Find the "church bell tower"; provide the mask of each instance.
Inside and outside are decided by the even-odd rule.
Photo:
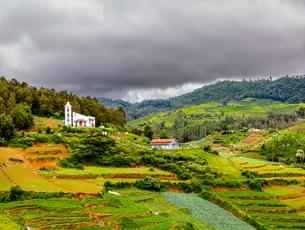
[[[65,120],[64,124],[67,126],[73,126],[73,122],[72,111],[72,107],[70,103],[68,101],[67,104],[65,106]]]

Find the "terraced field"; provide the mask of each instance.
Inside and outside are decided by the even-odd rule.
[[[151,192],[132,189],[133,190],[120,190],[120,196],[105,194],[103,198],[96,198],[92,197],[81,200],[75,199],[56,198],[48,199],[37,199],[6,203],[0,203],[0,220],[4,220],[13,227],[10,229],[16,229],[16,222],[23,226],[30,226],[33,230],[54,229],[76,229],[80,230],[99,229],[144,229],[148,230],[185,229],[189,226],[193,229],[212,229],[205,222],[195,219],[188,213],[167,202],[160,194]]]
[[[262,226],[268,229],[304,229],[305,223],[305,189],[302,185],[305,177],[305,170],[298,168],[291,168],[287,166],[276,163],[272,163],[265,161],[242,157],[232,157],[231,159],[235,166],[241,170],[247,170],[255,172],[263,178],[267,180],[286,179],[297,180],[301,184],[281,185],[268,185],[263,188],[263,191],[253,191],[249,190],[243,191],[238,191],[226,188],[227,190],[215,189],[214,195],[224,202],[229,203],[233,208],[245,213],[252,219],[258,222]]]
[[[242,170],[247,170],[255,172],[262,177],[268,179],[285,178],[296,179],[300,181],[303,181],[305,176],[305,170],[304,170],[300,168],[290,167],[282,164],[269,162],[266,161],[247,158],[241,157],[233,157],[232,160],[236,166]]]
[[[256,229],[239,219],[231,213],[225,210],[210,202],[198,197],[198,196],[192,194],[172,193],[168,192],[163,194],[168,200],[179,207],[183,208],[187,208],[191,212],[193,216],[201,220],[206,222],[212,226],[216,229],[221,230],[232,230],[230,229],[239,230],[252,230]]]
[[[247,214],[251,218],[255,220],[262,226],[268,229],[304,229],[305,219],[305,210],[303,206],[295,207],[294,208],[288,200],[295,199],[288,196],[282,191],[283,187],[279,187],[277,191],[281,191],[280,194],[271,192],[275,188],[266,188],[265,192],[245,191],[223,192],[216,192],[215,195],[224,201],[230,204],[239,210]],[[287,190],[294,189],[296,187],[292,187]],[[291,191],[287,194],[292,195],[295,193],[290,193]],[[297,193],[298,189],[294,192]]]
[[[93,166],[85,166],[84,170],[62,168],[58,166],[57,160],[69,155],[67,150],[62,144],[36,144],[35,146],[25,149],[5,147],[0,148],[0,163],[4,164],[0,167],[0,191],[8,191],[13,185],[19,185],[23,190],[30,191],[57,192],[61,191],[65,192],[88,193],[98,193],[105,181],[109,180],[113,182],[124,181],[130,182],[150,176],[157,178],[163,181],[178,181],[176,176],[166,171],[155,168],[144,167],[130,168],[101,167]],[[19,161],[11,161],[16,158]]]

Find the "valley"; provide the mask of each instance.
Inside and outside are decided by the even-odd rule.
[[[0,229],[26,229],[37,230],[60,229],[92,230],[103,229],[200,230],[289,229],[305,229],[305,173],[304,158],[305,140],[304,103],[295,103],[281,102],[268,99],[244,98],[240,100],[221,102],[211,102],[183,107],[149,115],[126,123],[122,109],[109,109],[109,113],[96,104],[97,127],[83,127],[64,125],[63,111],[50,112],[54,116],[40,115],[41,111],[33,114],[27,106],[18,103],[11,114],[12,121],[3,119],[0,125],[0,191]],[[180,144],[174,148],[151,148],[151,139],[177,138]],[[88,100],[75,96],[74,101]],[[50,92],[59,98],[63,95]],[[119,119],[110,113],[121,115]],[[86,110],[77,109],[85,114]]]

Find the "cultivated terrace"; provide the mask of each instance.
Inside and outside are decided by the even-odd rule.
[[[305,167],[304,163],[305,135],[304,108],[302,103],[291,104],[270,100],[249,98],[222,103],[212,102],[180,108],[147,116],[127,123],[123,109],[109,109],[101,105],[93,98],[76,96],[68,93],[30,87],[26,84],[1,78],[0,104],[3,108],[0,120],[0,229],[72,229],[85,230],[108,229],[187,230],[198,229],[224,230],[265,229],[305,229]],[[94,128],[84,128],[65,126],[63,122],[63,107],[68,99],[79,112],[96,117],[98,125]],[[149,141],[156,138],[166,139],[177,138],[180,144],[178,148],[152,148]],[[92,104],[95,109],[87,109],[81,105],[86,101]],[[44,102],[45,98],[52,98],[52,102]],[[51,104],[48,112],[44,103]]]

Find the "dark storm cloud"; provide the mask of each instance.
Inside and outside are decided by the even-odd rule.
[[[71,90],[77,93],[99,96],[120,97],[139,99],[152,96],[169,96],[191,89],[190,84],[211,82],[217,79],[267,76],[271,75],[275,76],[305,72],[305,3],[300,0],[235,0],[231,1],[221,0],[153,0],[130,0],[126,1],[116,0],[72,0],[68,1],[56,0],[12,0],[8,1],[0,0],[0,74],[26,81],[38,85]]]

